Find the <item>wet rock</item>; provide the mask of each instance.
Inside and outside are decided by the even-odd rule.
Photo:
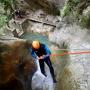
[[[62,66],[60,71],[58,71],[58,68],[57,69],[58,73],[57,78],[58,76],[58,81],[56,90],[88,90],[90,89],[89,84],[90,86],[90,79],[89,74],[90,76],[90,70],[89,72],[90,68],[89,66],[90,64],[90,55],[88,54],[70,54],[66,56],[68,57],[66,59],[64,55],[63,57],[63,61],[62,61],[61,59],[57,59],[60,60],[60,64],[55,67],[58,67],[59,67]],[[59,44],[59,48],[63,48],[67,50],[65,51],[72,52],[85,52],[90,51],[90,37],[89,35],[90,31],[87,29],[81,29],[81,27],[76,25],[72,25],[64,27],[63,27],[59,30],[57,30],[51,33],[49,38],[52,42],[57,44],[58,46]],[[66,63],[63,66],[63,62]]]
[[[83,15],[86,16],[90,15],[90,6],[89,6],[83,11]]]
[[[31,80],[33,75],[36,70],[36,67],[30,54],[28,51],[28,49],[26,41],[20,40],[15,38],[9,39],[8,39],[2,38],[4,39],[0,39],[0,90],[31,90]]]
[[[32,90],[54,90],[54,86],[53,82],[49,69],[47,65],[45,63],[45,69],[47,77],[44,76],[41,72],[38,60],[35,61],[37,66],[37,70],[33,76],[32,79]],[[34,86],[34,87],[33,88],[33,86]]]

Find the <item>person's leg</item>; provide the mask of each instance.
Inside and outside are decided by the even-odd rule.
[[[53,79],[53,82],[56,83],[56,81],[54,71],[52,64],[50,60],[50,57],[47,57],[45,61],[48,66],[50,70],[51,75]]]
[[[39,62],[41,71],[44,76],[46,76],[45,72],[44,61],[45,60],[40,60]]]

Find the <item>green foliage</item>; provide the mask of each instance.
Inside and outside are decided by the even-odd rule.
[[[80,2],[80,0],[68,0],[65,4],[62,10],[61,11],[61,16],[63,17],[67,15],[68,15],[74,11],[76,7]]]
[[[7,16],[5,15],[0,15],[0,28],[4,25],[6,24],[7,20]]]
[[[80,2],[82,0],[69,0],[68,4],[69,2],[71,6],[72,4],[72,7],[77,6]]]
[[[80,21],[81,26],[83,27],[90,28],[90,15],[86,16],[81,16]]]
[[[9,20],[11,19],[11,15],[4,15],[0,14],[0,35],[3,35],[4,33],[5,27],[4,27],[7,23],[8,25]]]
[[[8,18],[6,15],[0,15],[0,35],[4,34],[3,33],[3,29],[4,30],[3,26],[6,25]]]
[[[11,1],[13,0],[0,0],[0,4],[1,2],[4,6],[4,10],[7,11],[8,9],[12,10],[12,2]]]
[[[71,8],[72,7],[68,4],[66,4],[61,11],[61,17],[63,17],[70,14]]]
[[[13,11],[14,7],[13,7],[15,4],[15,0],[0,0],[1,9],[4,9],[4,13],[0,13],[0,35],[2,35],[4,30],[4,26],[8,23],[11,18],[12,15],[11,14]]]
[[[90,28],[90,9],[86,8],[89,7],[90,3],[88,1],[82,0],[69,0],[67,1],[66,2],[62,10],[61,11],[61,17],[65,17],[66,16],[70,17],[70,15],[74,17],[71,18],[75,18],[75,21],[81,25],[81,26],[86,28]],[[84,15],[83,14],[84,10],[86,10],[86,13],[88,14]]]

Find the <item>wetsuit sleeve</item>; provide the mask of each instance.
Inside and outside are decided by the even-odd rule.
[[[37,56],[35,52],[30,48],[29,51],[31,54],[33,58],[37,59]]]
[[[44,56],[48,57],[51,53],[50,49],[45,45],[45,47],[44,47],[46,51],[46,55]]]

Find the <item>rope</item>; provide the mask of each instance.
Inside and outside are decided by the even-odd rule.
[[[65,52],[62,54],[52,54],[49,56],[63,56],[69,54],[90,54],[90,51],[86,52]]]
[[[73,50],[90,50],[90,48],[82,49],[78,49],[74,48],[76,49],[70,49]],[[53,49],[53,51],[64,50],[71,50],[69,49]]]

